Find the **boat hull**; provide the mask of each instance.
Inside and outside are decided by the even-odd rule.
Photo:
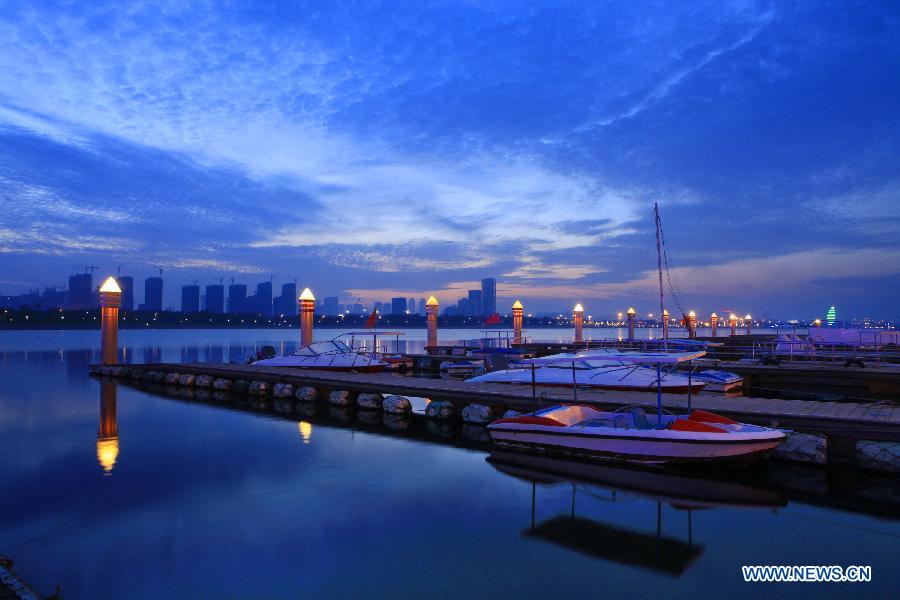
[[[566,428],[550,428],[558,431],[503,428],[490,428],[493,444],[505,449],[551,454],[579,456],[599,460],[623,461],[647,464],[657,464],[724,461],[749,462],[763,458],[783,441],[783,436],[722,440],[679,438],[653,438],[612,434],[602,435],[571,431]]]

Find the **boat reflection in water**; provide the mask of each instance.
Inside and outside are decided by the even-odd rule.
[[[548,541],[578,552],[613,562],[641,567],[675,576],[680,576],[703,551],[703,546],[693,542],[692,510],[723,507],[766,508],[772,509],[785,506],[787,502],[779,492],[737,483],[710,480],[673,474],[614,467],[494,450],[487,460],[496,470],[532,484],[532,512],[530,528],[523,532],[524,536]],[[656,502],[656,535],[604,523],[576,515],[576,492],[579,486],[592,498],[601,498],[591,484],[596,484],[609,492],[605,500],[617,500],[634,494]],[[537,486],[552,486],[571,484],[572,496],[570,514],[556,516],[541,523],[535,523]],[[686,540],[662,535],[662,503],[667,503],[677,510],[686,510],[688,517]]]
[[[105,475],[111,474],[116,462],[119,452],[119,443],[116,408],[117,402],[117,383],[104,379],[100,381],[100,419],[96,447],[98,461],[103,470]]]

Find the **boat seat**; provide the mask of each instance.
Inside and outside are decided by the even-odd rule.
[[[592,419],[588,419],[575,424],[574,427],[602,427],[613,428],[614,426],[613,421],[609,419],[603,418],[596,418]]]
[[[647,419],[646,414],[643,408],[639,407],[632,407],[629,411],[634,421],[635,427],[639,429],[649,429],[650,427],[649,423]]]

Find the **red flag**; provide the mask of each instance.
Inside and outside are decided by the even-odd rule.
[[[485,326],[492,325],[496,325],[501,323],[501,318],[499,313],[493,313],[485,319],[484,324]]]
[[[372,312],[365,323],[365,328],[374,328],[377,323],[377,309],[373,308]]]

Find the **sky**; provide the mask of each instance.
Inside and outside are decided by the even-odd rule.
[[[900,4],[889,2],[560,2],[30,2],[0,2],[0,294],[65,283],[79,265],[98,265],[97,277],[120,270],[140,280],[164,268],[167,304],[175,304],[182,283],[209,284],[222,277],[251,285],[269,278],[362,302],[435,294],[444,306],[454,302],[484,277],[497,277],[500,310],[519,297],[529,311],[554,310],[582,302],[588,313],[611,314],[633,305],[641,312],[659,312],[653,203],[660,205],[671,282],[680,307],[703,314],[733,310],[773,318],[814,318],[836,303],[842,316],[900,318]],[[667,306],[677,304],[666,284]]]

